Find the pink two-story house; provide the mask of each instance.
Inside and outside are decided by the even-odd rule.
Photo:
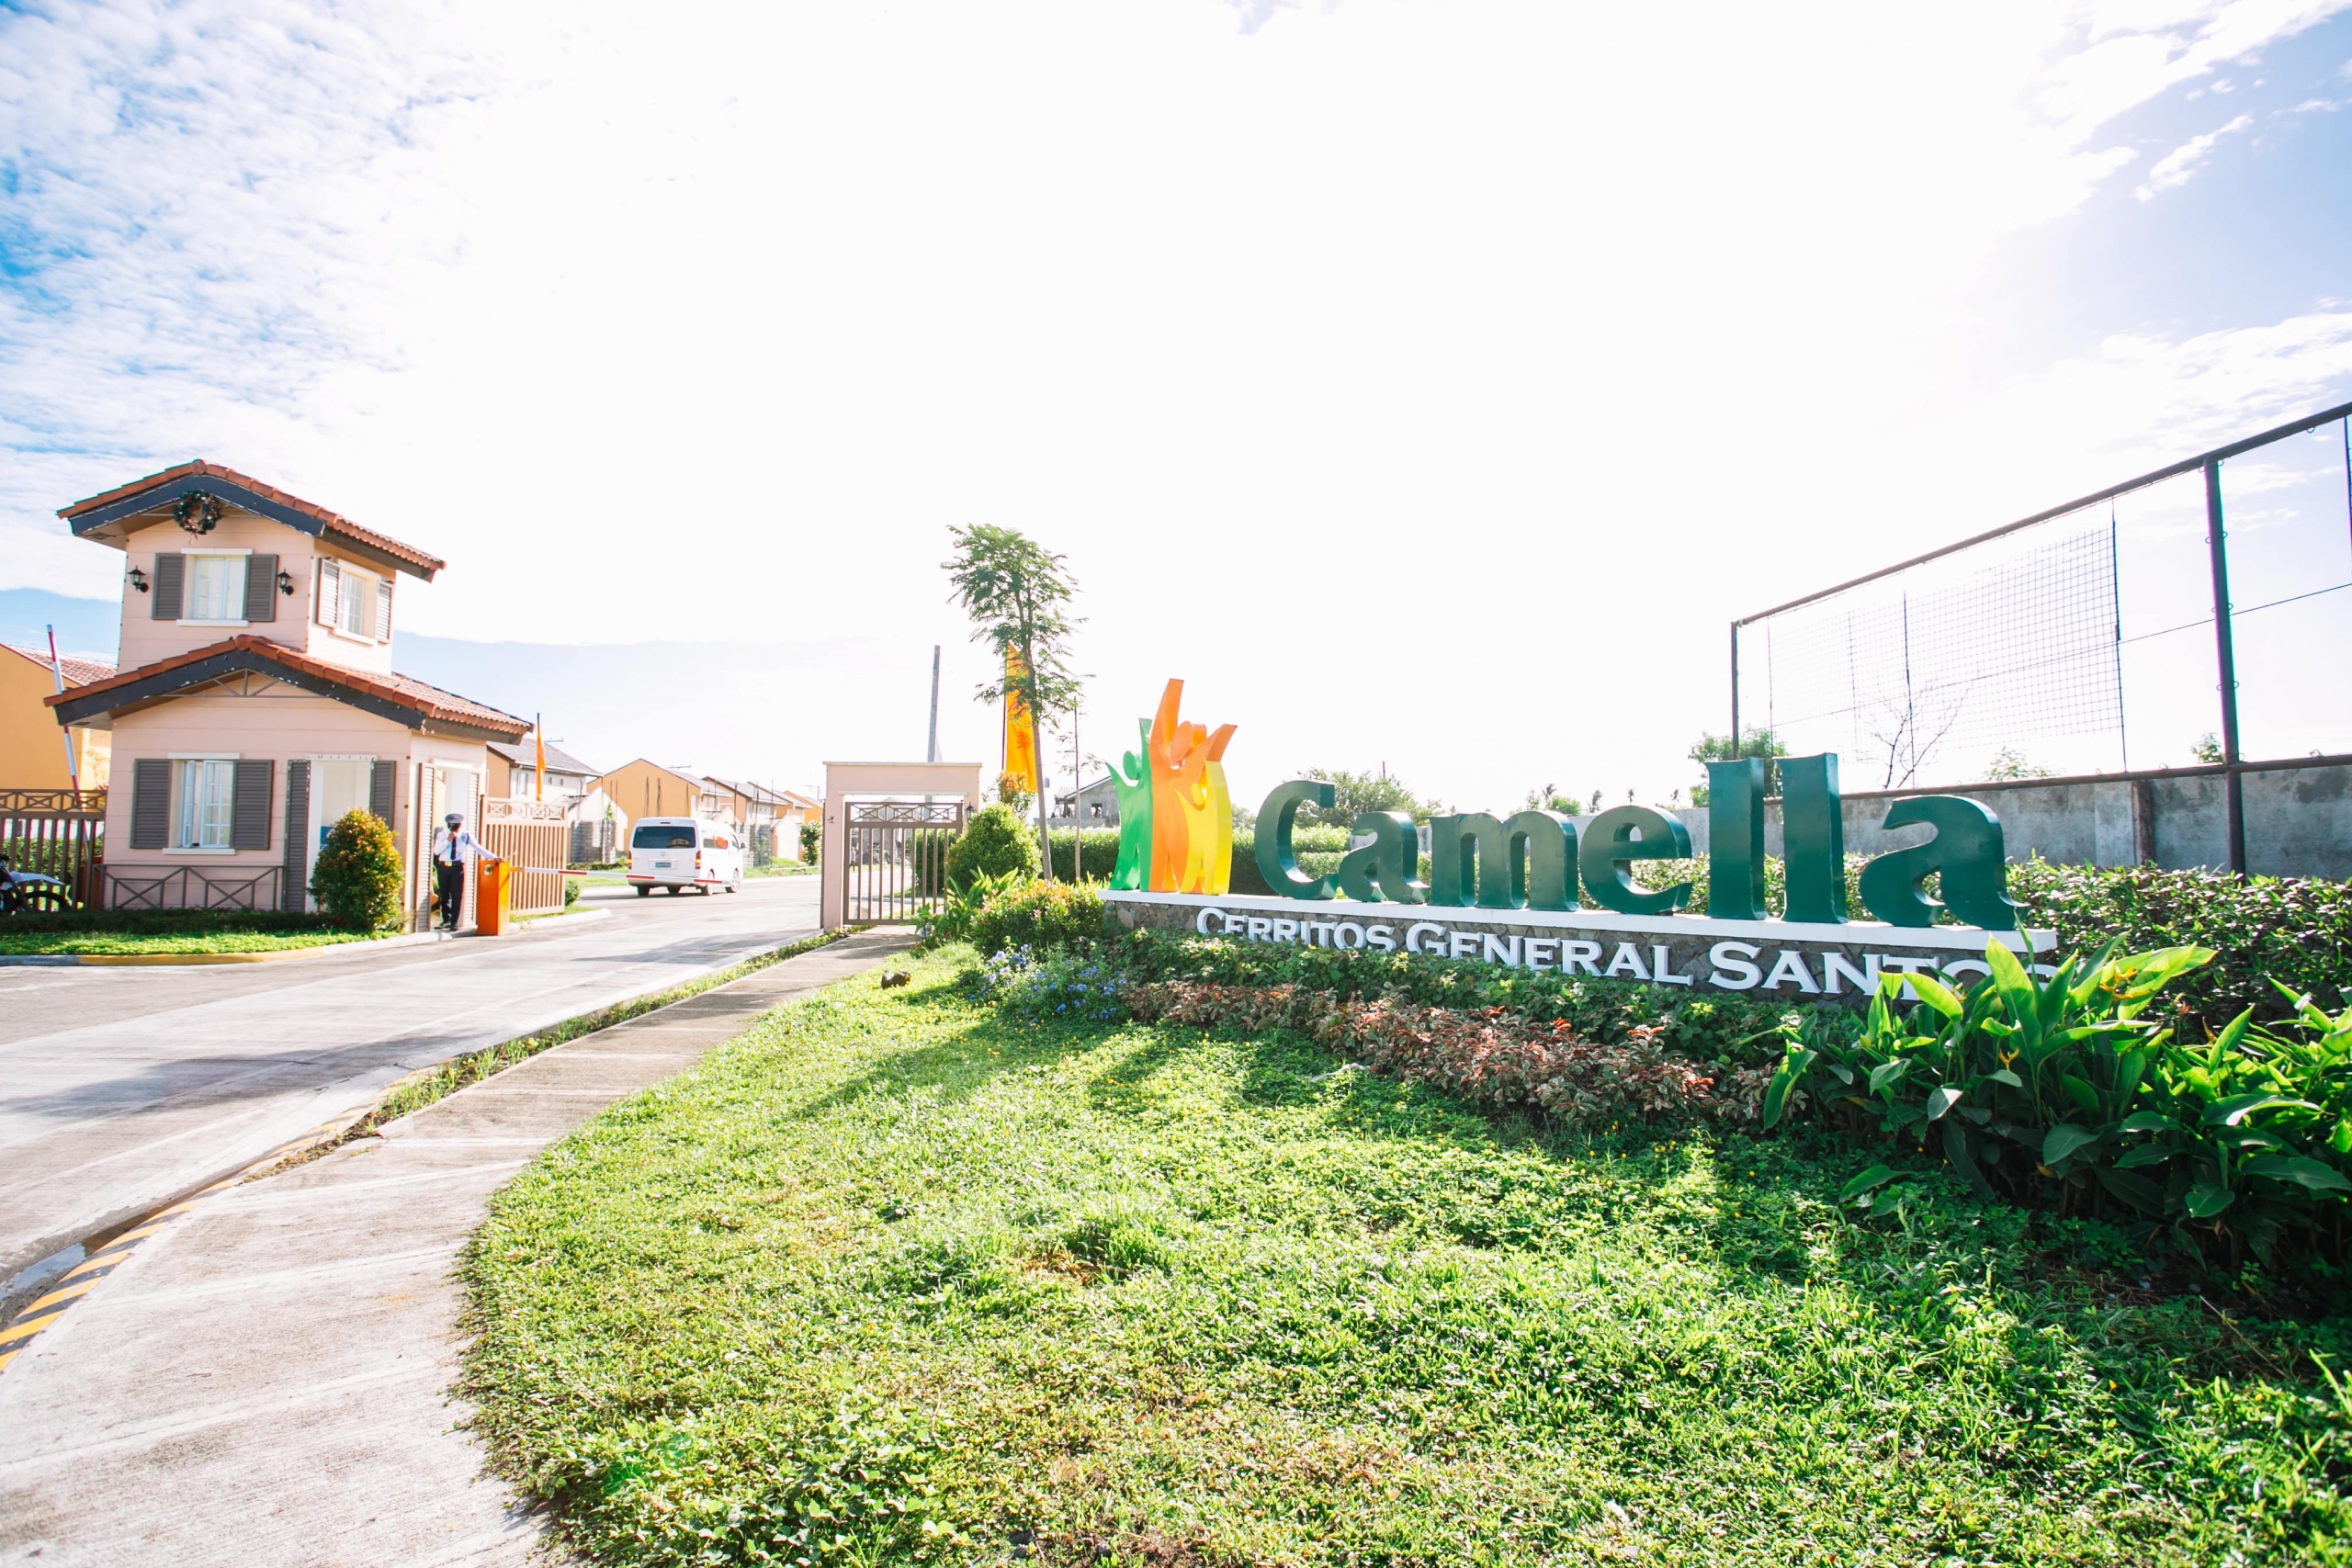
[[[390,824],[403,858],[412,920],[422,924],[430,890],[429,847],[433,824],[453,808],[479,829],[487,741],[514,741],[530,728],[526,721],[391,671],[391,637],[401,576],[429,581],[446,562],[231,469],[198,460],[61,509],[74,535],[126,554],[119,673],[48,699],[61,724],[110,728],[113,763],[106,824],[104,900],[108,907],[309,909],[309,874],[326,829],[353,808],[368,808]]]

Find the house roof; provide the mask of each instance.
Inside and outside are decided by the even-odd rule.
[[[107,679],[116,674],[116,666],[102,661],[64,655],[57,660],[68,687],[79,687]],[[12,645],[0,644],[5,649],[37,664],[44,671],[51,670],[51,660],[46,653]]]
[[[514,739],[530,729],[530,722],[405,675],[360,671],[322,661],[262,637],[242,635],[44,698],[65,723],[74,723],[153,700],[170,697],[236,673],[266,673],[298,687],[343,701],[419,729],[484,739]]]
[[[428,581],[447,564],[436,557],[360,525],[327,509],[220,465],[199,459],[184,463],[60,509],[57,514],[68,521],[75,536],[122,547],[128,530],[119,525],[128,518],[169,505],[186,493],[203,491],[311,536],[320,536]]]
[[[537,768],[537,752],[533,743],[527,737],[514,742],[492,741],[488,748],[514,765],[526,768]],[[598,770],[562,750],[551,742],[545,747],[548,773],[582,773],[592,778],[598,775]]]

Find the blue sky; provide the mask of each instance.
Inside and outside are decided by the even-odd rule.
[[[121,559],[64,536],[56,506],[189,456],[225,461],[450,558],[443,581],[402,600],[407,668],[548,720],[592,758],[654,752],[808,786],[824,757],[906,753],[918,744],[932,644],[947,648],[949,750],[993,756],[989,716],[961,697],[983,674],[936,573],[950,523],[1011,522],[1069,553],[1085,588],[1090,751],[1183,674],[1201,719],[1235,722],[1238,794],[1313,763],[1388,766],[1464,805],[1508,805],[1535,783],[1663,795],[1697,730],[1723,725],[1727,619],[2352,393],[2352,10],[2335,0],[2153,0],[2113,6],[1594,11],[1530,5],[906,5],[885,11],[118,4],[0,8],[0,590],[110,598]],[[2352,581],[2317,446],[2269,475],[2246,474],[2246,550],[2266,582]],[[2315,602],[2256,664],[2278,748],[2352,747],[2346,701],[2291,653],[2343,633],[2345,594]],[[2205,727],[2188,638],[2154,645],[2133,762],[2173,761]],[[2182,515],[2151,501],[2132,519],[2148,615],[2178,598]],[[48,606],[0,596],[0,637]]]

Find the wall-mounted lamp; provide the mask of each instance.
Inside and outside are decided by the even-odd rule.
[[[150,586],[146,574],[139,568],[134,566],[129,569],[128,575],[130,582],[135,591],[143,593],[149,592]]]
[[[288,572],[281,570],[277,574],[277,588],[282,595],[292,596],[296,590],[296,582]]]

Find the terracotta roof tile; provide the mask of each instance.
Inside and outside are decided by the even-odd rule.
[[[184,463],[60,509],[57,515],[69,520],[89,512],[189,476],[214,476],[322,522],[329,537],[340,536],[409,563],[431,573],[446,569],[447,562],[425,552],[360,525],[330,510],[226,467],[205,460]]]
[[[58,660],[69,687],[84,686],[111,678],[116,672],[115,666],[101,661],[63,655]],[[11,645],[0,644],[48,671],[51,661],[46,652]]]
[[[357,671],[315,659],[264,637],[243,635],[140,667],[43,699],[50,706],[92,695],[232,651],[248,651],[309,675],[382,698],[418,712],[423,718],[455,721],[518,737],[530,729],[529,721],[405,675]]]

